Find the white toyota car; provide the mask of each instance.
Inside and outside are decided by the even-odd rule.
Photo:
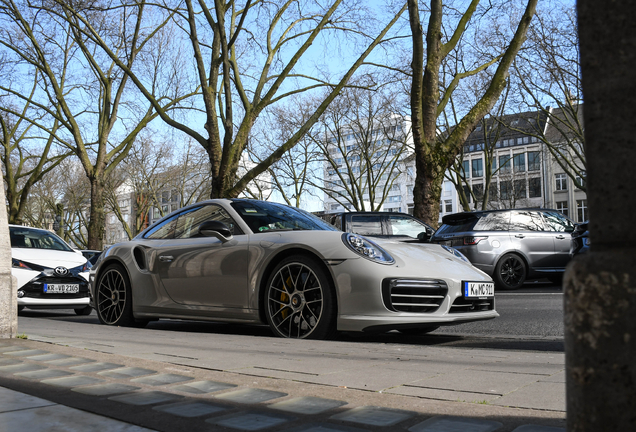
[[[80,251],[75,251],[59,237],[50,231],[22,226],[9,225],[12,256],[12,273],[17,279],[17,293],[18,311],[26,307],[32,309],[73,309],[77,315],[89,315],[93,309],[89,304],[88,273],[91,265]]]

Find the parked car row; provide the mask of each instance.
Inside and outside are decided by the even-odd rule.
[[[297,338],[325,338],[337,330],[362,331],[384,331],[394,329],[406,333],[424,333],[448,325],[497,317],[493,289],[517,289],[529,278],[546,277],[555,281],[559,280],[571,255],[584,252],[588,248],[587,224],[576,225],[558,211],[546,209],[518,209],[461,213],[445,216],[438,231],[407,214],[370,212],[351,212],[332,215],[328,223],[301,210],[278,204],[253,200],[210,200],[179,209],[146,229],[131,241],[117,244],[104,251],[75,251],[50,231],[10,225],[14,276],[18,278],[18,308],[73,308],[77,314],[89,314],[94,306],[100,321],[106,325],[144,326],[148,321],[164,317],[268,324],[277,336]]]

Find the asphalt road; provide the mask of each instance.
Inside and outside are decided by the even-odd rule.
[[[353,342],[416,345],[430,345],[483,348],[563,352],[563,299],[561,287],[547,282],[527,283],[522,289],[509,292],[496,292],[496,308],[500,315],[497,319],[441,328],[427,335],[408,336],[395,332],[380,334],[346,333],[338,336],[339,340]],[[20,313],[18,331],[27,335],[30,333],[47,334],[47,328],[56,329],[56,321],[61,321],[79,333],[99,323],[95,312],[88,316],[76,316],[72,310],[26,310]],[[231,335],[272,336],[267,326],[249,326],[204,322],[193,322],[173,320],[161,320],[149,324],[147,329],[157,331],[183,332],[185,338],[185,333],[215,333]]]

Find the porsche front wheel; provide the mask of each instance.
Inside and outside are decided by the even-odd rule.
[[[116,326],[139,327],[144,325],[148,322],[135,320],[132,311],[132,294],[129,280],[125,270],[120,264],[113,264],[106,269],[99,277],[95,294],[95,307],[100,322],[104,324]]]
[[[324,269],[313,259],[303,256],[293,256],[282,260],[275,268],[268,279],[265,295],[265,314],[271,329],[276,335],[287,338],[308,339],[324,339],[329,337],[335,332],[336,312],[336,305],[333,292],[332,284]]]

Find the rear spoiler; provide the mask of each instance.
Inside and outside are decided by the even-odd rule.
[[[460,225],[465,223],[471,220],[477,219],[479,213],[466,212],[458,213],[442,216],[442,224],[453,225]]]

